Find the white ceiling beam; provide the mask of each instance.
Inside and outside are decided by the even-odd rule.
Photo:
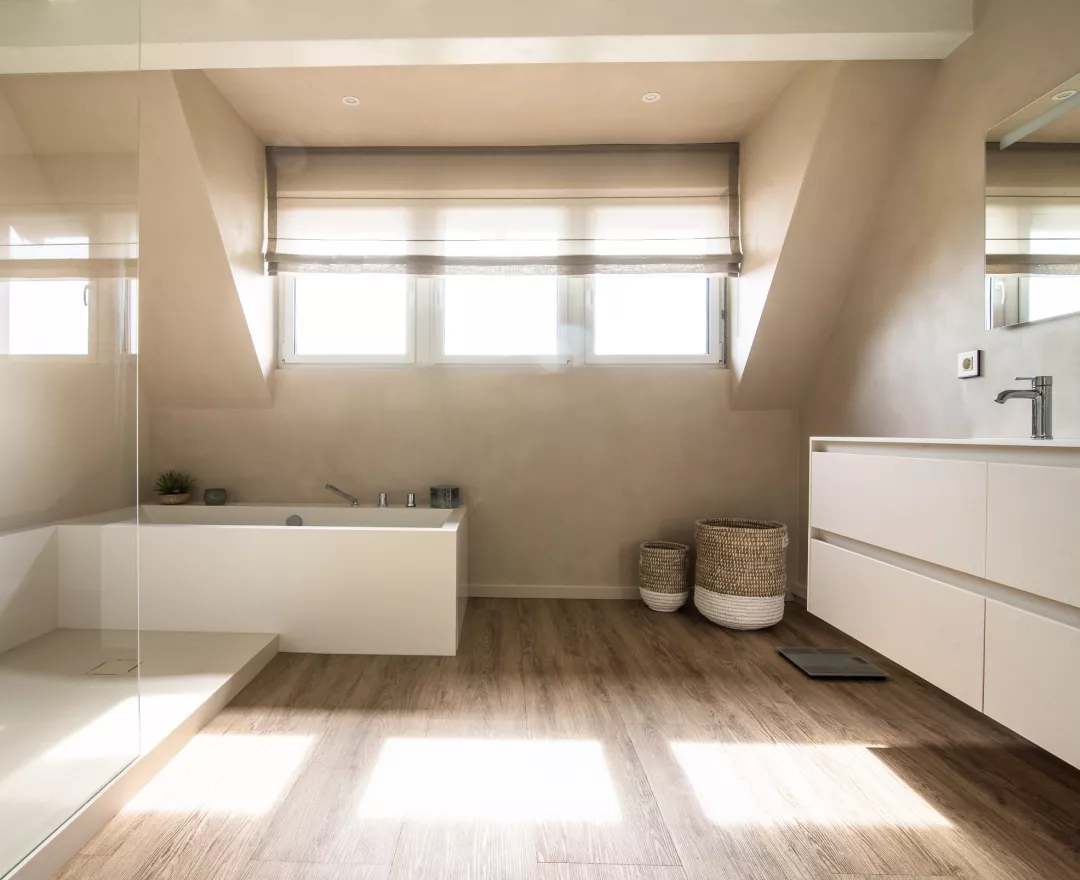
[[[944,58],[967,36],[961,33],[934,33],[888,34],[782,34],[614,36],[413,39],[254,41],[211,43],[143,43],[142,62],[143,69],[390,66],[411,65],[487,65],[496,64],[716,62],[753,61],[881,60],[900,59],[926,60]]]
[[[773,0],[769,4],[742,0],[535,0],[304,0],[261,0],[257,4],[217,0],[142,0],[140,18],[132,0],[85,0],[79,3],[2,3],[0,13],[0,73],[116,69],[177,69],[181,68],[634,62],[935,59],[945,57],[973,32],[972,0]]]

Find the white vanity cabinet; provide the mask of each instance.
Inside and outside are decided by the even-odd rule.
[[[811,440],[807,604],[810,612],[1072,764],[1080,766],[1080,541],[1080,441],[981,440],[961,441],[901,439],[815,438]]]
[[[1077,673],[1080,668],[1080,629],[1027,610],[994,600],[987,600],[986,625],[984,710],[986,714],[1075,766],[1080,766],[1080,686]]]
[[[818,528],[976,575],[982,575],[985,567],[986,463],[917,457],[816,452],[811,454],[814,494],[814,523]]]
[[[905,569],[820,541],[813,541],[810,550],[817,588],[810,593],[808,610],[862,642],[867,644],[944,690],[976,708],[982,708],[985,598]]]
[[[990,463],[988,473],[988,498],[986,577],[993,581],[1080,608],[1080,467],[1041,466]]]

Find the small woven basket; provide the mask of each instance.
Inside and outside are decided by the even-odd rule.
[[[642,599],[649,608],[659,611],[675,611],[685,603],[689,593],[687,574],[690,548],[686,545],[672,542],[648,542],[641,545],[639,561],[639,580]]]
[[[786,567],[787,527],[779,522],[732,518],[699,520],[695,525],[698,559],[694,598],[696,606],[706,618],[723,626],[736,629],[756,629],[774,625],[782,619],[787,588]]]

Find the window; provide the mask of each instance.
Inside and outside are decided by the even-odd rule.
[[[1073,313],[1080,309],[1080,278],[1072,275],[1048,276],[1031,275],[1019,277],[1021,320],[1034,321]]]
[[[501,362],[554,360],[559,354],[560,300],[558,278],[551,276],[449,276],[441,280],[437,312],[439,332],[436,344],[439,359],[447,361],[496,361]]]
[[[0,287],[0,352],[13,355],[86,356],[90,351],[90,285],[86,279],[28,279],[7,281]]]
[[[283,364],[553,364],[724,364],[726,355],[724,343],[725,279],[705,274],[616,274],[579,277],[521,274],[418,276],[401,275],[312,273],[281,276],[281,357]]]
[[[414,361],[414,318],[415,280],[405,275],[351,274],[299,274],[289,278],[283,300],[282,357],[286,363],[408,363]]]
[[[588,320],[589,335],[586,361],[592,363],[615,362],[718,362],[722,355],[721,318],[722,306],[718,293],[719,282],[699,274],[643,275],[599,275],[591,279]]]

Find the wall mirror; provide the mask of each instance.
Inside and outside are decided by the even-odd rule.
[[[993,329],[1080,313],[1080,73],[988,131],[986,141],[986,283],[987,327]]]

